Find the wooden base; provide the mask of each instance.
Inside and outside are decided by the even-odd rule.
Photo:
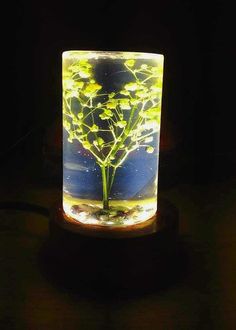
[[[160,201],[159,206],[159,211],[156,219],[150,219],[149,231],[144,227],[133,228],[133,231],[127,228],[122,231],[115,230],[109,231],[99,228],[98,233],[94,227],[91,232],[86,228],[77,227],[77,223],[69,222],[64,217],[60,207],[52,216],[50,223],[50,238],[45,250],[46,266],[54,275],[54,280],[59,279],[68,284],[73,286],[79,286],[83,288],[96,286],[104,290],[109,287],[126,288],[145,287],[151,284],[155,280],[162,277],[164,281],[172,272],[172,268],[173,262],[176,258],[176,244],[178,228],[178,211],[172,204],[166,201]]]

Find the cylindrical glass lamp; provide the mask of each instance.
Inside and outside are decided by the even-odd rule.
[[[68,218],[88,226],[112,227],[117,228],[143,224],[155,216],[157,209],[157,192],[160,126],[162,88],[163,70],[163,56],[158,54],[132,52],[94,51],[65,51],[63,55],[63,209]]]

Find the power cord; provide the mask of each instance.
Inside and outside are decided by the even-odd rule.
[[[48,208],[34,204],[29,203],[25,202],[18,202],[6,201],[4,202],[0,202],[0,210],[9,210],[22,211],[26,211],[36,213],[42,215],[46,217],[49,217],[50,213]]]

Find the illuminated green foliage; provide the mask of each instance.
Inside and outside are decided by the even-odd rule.
[[[101,169],[103,190],[103,205],[104,209],[109,209],[109,197],[117,169],[122,165],[130,153],[140,148],[144,148],[147,153],[153,153],[156,149],[151,145],[154,133],[158,132],[160,128],[161,93],[162,87],[162,65],[150,65],[145,63],[138,65],[136,61],[132,59],[128,59],[123,62],[124,68],[131,76],[130,81],[123,85],[121,90],[107,93],[103,90],[103,87],[95,78],[92,64],[87,60],[76,60],[71,64],[63,69],[63,125],[68,133],[68,142],[72,143],[75,140],[79,141],[85,149],[89,151],[94,157]]]
[[[153,153],[154,149],[152,146],[150,146],[146,147],[147,154],[148,153]]]
[[[130,67],[133,67],[135,63],[135,61],[131,59],[132,60],[129,60],[125,61],[125,64]]]
[[[123,128],[127,125],[127,122],[124,120],[122,120],[117,122],[114,124],[118,127]]]

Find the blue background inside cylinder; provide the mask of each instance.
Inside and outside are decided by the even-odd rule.
[[[157,143],[158,135],[154,133],[154,139],[152,143],[149,144],[156,148],[154,154],[148,154],[143,147],[131,153],[125,162],[117,170],[110,197],[112,199],[118,199],[141,198],[152,197],[155,192],[155,187],[154,182],[156,175],[158,163],[157,162],[157,152],[158,154]],[[64,145],[63,162],[64,166],[63,173],[63,187],[64,191],[76,197],[81,198],[96,199],[100,200],[102,197],[102,183],[100,167],[96,163],[94,157],[86,150],[82,146],[79,142],[75,141],[72,144],[67,141],[67,133],[64,129]]]

